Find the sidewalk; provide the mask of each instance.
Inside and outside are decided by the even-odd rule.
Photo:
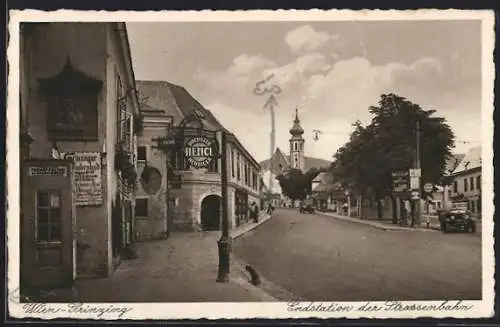
[[[439,230],[439,225],[436,226],[433,222],[430,226],[430,228],[418,227],[414,228],[410,227],[406,227],[394,225],[389,221],[383,221],[363,220],[363,219],[344,216],[328,212],[322,212],[318,211],[318,213],[327,216],[332,217],[336,219],[347,221],[355,223],[367,225],[384,230],[389,231],[413,231],[430,232],[434,232]]]
[[[166,240],[144,242],[134,244],[139,259],[123,261],[111,277],[107,279],[78,280],[72,290],[54,290],[45,294],[43,298],[32,299],[47,302],[166,302],[265,302],[278,301],[259,288],[249,283],[249,278],[244,270],[235,260],[231,260],[230,282],[226,283],[217,283],[218,259],[217,241],[220,237],[221,231],[210,232],[174,233]],[[270,217],[262,217],[258,223],[249,223],[231,232],[231,238],[240,236],[267,221]]]

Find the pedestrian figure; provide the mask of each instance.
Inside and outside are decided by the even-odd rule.
[[[258,221],[258,214],[259,216],[258,208],[255,202],[252,202],[250,209],[250,214],[252,219],[256,224]]]
[[[268,215],[271,215],[274,209],[274,208],[271,203],[270,203],[268,207],[268,213],[267,211]]]
[[[348,213],[348,205],[349,204],[345,203],[343,205],[343,210],[345,215],[349,214]]]

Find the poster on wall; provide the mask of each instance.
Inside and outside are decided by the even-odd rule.
[[[69,159],[74,161],[73,173],[74,177],[74,182],[73,186],[75,199],[75,204],[78,206],[82,206],[99,205],[103,203],[102,177],[101,170],[101,157],[99,152],[71,152],[63,154],[64,159]]]

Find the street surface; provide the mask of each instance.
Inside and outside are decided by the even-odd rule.
[[[235,241],[233,245],[233,254],[251,265],[265,278],[297,295],[307,301],[373,301],[396,300],[439,300],[452,299],[473,300],[481,298],[481,236],[472,234],[444,234],[438,231],[386,231],[373,227],[341,220],[317,214],[299,214],[297,209],[278,209],[270,220],[253,231]]]

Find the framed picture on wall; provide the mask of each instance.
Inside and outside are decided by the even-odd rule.
[[[98,96],[103,82],[88,76],[74,68],[68,60],[62,71],[55,76],[47,78],[39,79],[40,91],[45,96],[46,104],[47,130],[51,139],[66,139],[93,140],[98,138]]]

